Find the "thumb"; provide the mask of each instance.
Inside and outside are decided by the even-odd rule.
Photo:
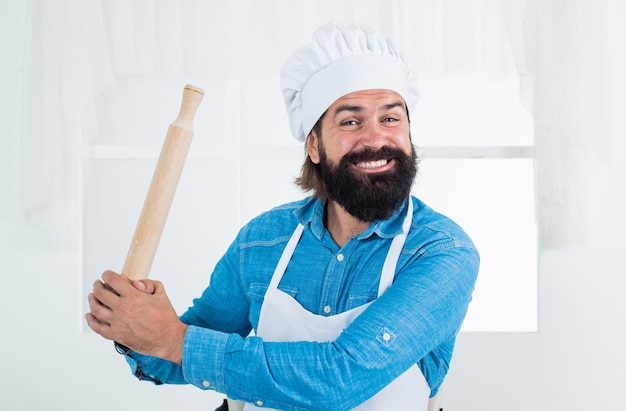
[[[154,284],[150,281],[140,280],[135,280],[137,281],[133,281],[133,286],[138,290],[149,294],[153,294],[155,290]]]

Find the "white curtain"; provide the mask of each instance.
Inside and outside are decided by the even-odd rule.
[[[593,0],[553,1],[537,0],[529,3],[523,17],[523,44],[525,67],[519,72],[528,84],[526,91],[534,121],[536,190],[537,208],[541,247],[553,247],[585,243],[587,230],[586,209],[589,178],[604,154],[605,140],[604,76],[606,55],[606,48],[602,41],[605,22],[603,15],[602,2]]]
[[[106,50],[100,5],[96,2],[70,1],[34,1],[29,3],[26,26],[23,73],[21,160],[21,201],[26,220],[48,233],[55,246],[76,248],[80,229],[80,212],[83,151],[86,143],[85,135],[95,130],[95,116],[93,108],[94,96],[113,81]]]
[[[143,75],[200,76],[215,80],[253,78],[260,74],[277,73],[290,52],[308,41],[313,30],[328,20],[368,23],[393,38],[417,73],[456,73],[496,79],[515,73],[521,77],[520,98],[534,116],[538,222],[543,246],[560,246],[584,239],[585,176],[601,157],[603,144],[602,94],[603,50],[601,45],[602,3],[590,0],[245,0],[29,0],[24,67],[22,148],[22,198],[26,219],[50,233],[55,242],[74,249],[80,238],[81,181],[85,148],[97,130],[93,100],[121,76]]]

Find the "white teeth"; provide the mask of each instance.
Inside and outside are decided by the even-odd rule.
[[[374,168],[381,167],[387,164],[389,162],[385,159],[382,160],[356,163],[356,166],[363,168],[369,169]]]

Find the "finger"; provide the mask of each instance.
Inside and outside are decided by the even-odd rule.
[[[99,321],[94,315],[90,313],[86,313],[85,318],[88,325],[93,331],[102,336],[109,339],[107,331],[110,329],[110,326],[106,324]]]
[[[133,284],[136,289],[145,293],[152,294],[154,294],[155,290],[155,286],[153,282],[149,280],[135,280],[137,281],[133,281]]]
[[[105,313],[110,310],[99,302],[92,293],[88,295],[88,300],[91,312],[85,314],[85,318],[89,327],[94,331],[103,337],[107,338],[108,332],[111,328],[109,323],[103,320],[106,316]]]
[[[105,283],[101,281],[99,281],[104,287],[105,288],[109,291],[113,293],[117,296],[120,296],[120,294],[115,290],[107,283]]]
[[[153,294],[166,294],[165,292],[165,288],[162,282],[158,281],[151,281],[154,287]]]
[[[110,325],[110,319],[112,312],[109,307],[103,304],[97,299],[93,293],[91,293],[87,296],[90,309],[90,316],[101,324]]]
[[[119,295],[122,296],[126,294],[132,290],[131,281],[127,278],[110,270],[104,272],[102,276],[102,280],[113,290]]]
[[[98,301],[98,303],[108,308],[114,308],[117,302],[120,298],[119,294],[106,283],[104,283],[97,279],[94,283],[92,292],[94,299]]]

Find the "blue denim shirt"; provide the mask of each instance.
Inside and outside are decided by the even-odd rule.
[[[136,376],[158,383],[192,384],[200,388],[217,390],[233,398],[277,409],[307,410],[314,409],[351,409],[376,393],[417,362],[434,396],[448,371],[456,337],[470,302],[479,266],[479,257],[473,243],[460,227],[448,218],[434,211],[416,198],[411,197],[414,207],[412,226],[400,255],[393,285],[378,299],[377,290],[383,263],[393,237],[400,232],[407,207],[406,203],[390,220],[373,222],[368,229],[339,247],[324,226],[324,204],[313,197],[281,206],[259,216],[243,227],[235,240],[217,264],[205,291],[180,318],[189,326],[184,339],[182,367],[157,358],[132,353],[126,358]],[[247,335],[257,326],[265,292],[284,247],[299,222],[305,229],[279,286],[308,310],[318,315],[334,315],[376,299],[334,342],[264,342],[261,338]]]

